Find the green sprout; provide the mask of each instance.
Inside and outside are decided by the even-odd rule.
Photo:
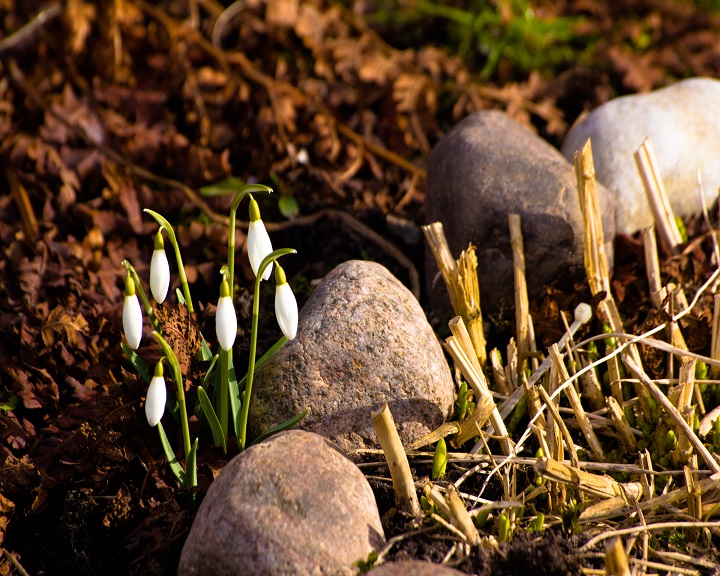
[[[447,449],[445,440],[442,437],[437,443],[433,461],[431,477],[434,480],[441,479],[445,476],[447,463]]]

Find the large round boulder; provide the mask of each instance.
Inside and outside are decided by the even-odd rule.
[[[308,409],[308,414],[298,427],[324,435],[345,450],[378,446],[370,414],[382,402],[387,401],[403,442],[410,443],[431,431],[451,415],[454,399],[454,387],[449,367],[434,333],[416,299],[387,269],[376,263],[350,260],[332,270],[316,288],[300,313],[297,337],[282,347],[275,357],[256,373],[251,400],[249,425],[251,435],[256,436]]]
[[[562,145],[562,153],[569,159],[583,146],[587,139],[591,139],[597,179],[615,193],[617,206],[617,228],[619,232],[633,233],[652,223],[653,217],[634,157],[635,153],[646,138],[650,137],[664,185],[671,205],[677,216],[699,213],[703,207],[696,180],[696,170],[700,168],[709,206],[713,203],[720,185],[720,81],[708,78],[691,78],[652,92],[613,99],[594,110],[572,128]]]
[[[200,507],[182,551],[178,572],[179,576],[222,576],[232,574],[259,576],[356,575],[356,561],[366,561],[370,553],[378,550],[384,545],[384,533],[372,490],[361,471],[325,439],[315,434],[301,431],[287,431],[249,448],[228,463],[210,487]]]
[[[574,282],[584,279],[583,250],[584,227],[580,211],[574,167],[554,148],[535,134],[500,111],[481,111],[465,118],[449,131],[432,150],[427,160],[426,222],[442,221],[449,246],[455,258],[472,242],[476,247],[482,307],[484,312],[494,313],[514,306],[513,262],[507,214],[520,214],[524,244],[527,283],[531,298],[541,295],[550,284],[571,289]],[[598,192],[608,255],[612,257],[612,240],[615,232],[613,198],[607,190],[599,185]],[[429,288],[437,267],[428,249],[427,279]],[[441,281],[439,290],[446,289]],[[437,302],[437,290],[432,299]]]

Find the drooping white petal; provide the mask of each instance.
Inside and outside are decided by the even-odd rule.
[[[142,335],[142,328],[143,320],[140,305],[137,297],[134,293],[132,296],[125,295],[123,310],[123,328],[128,344],[132,350],[136,350],[139,346]]]
[[[292,290],[287,282],[276,285],[275,304],[275,311],[277,320],[280,328],[284,336],[291,340],[296,336],[298,323],[298,308],[296,299]]]
[[[261,219],[249,222],[247,242],[248,254],[251,266],[256,276],[260,265],[263,259],[273,251],[271,241],[268,233]],[[266,268],[261,278],[268,281],[274,264],[270,263]]]
[[[164,413],[166,403],[167,393],[164,377],[155,375],[151,381],[147,393],[145,405],[145,412],[148,423],[152,427],[156,426],[160,421]]]
[[[221,296],[218,301],[216,316],[216,332],[219,343],[222,349],[226,351],[231,350],[235,340],[237,332],[237,318],[231,297],[227,296]]]
[[[155,250],[153,252],[150,267],[150,286],[153,297],[157,303],[161,304],[165,299],[168,292],[170,281],[170,271],[168,259],[164,249]]]

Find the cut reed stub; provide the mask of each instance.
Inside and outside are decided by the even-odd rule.
[[[396,502],[400,511],[411,516],[418,516],[421,510],[406,453],[403,447],[387,402],[384,402],[378,409],[372,412],[371,416],[378,439],[387,461],[391,476],[396,497]]]

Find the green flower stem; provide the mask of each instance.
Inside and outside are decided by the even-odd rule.
[[[244,197],[254,192],[263,192],[272,193],[272,189],[266,186],[259,184],[250,184],[241,188],[234,196],[230,211],[228,233],[228,260],[227,264],[228,272],[228,282],[230,290],[230,295],[232,298],[234,291],[234,266],[235,244],[236,213],[239,206]]]
[[[221,348],[219,352],[220,360],[220,382],[217,400],[217,410],[222,431],[226,439],[228,438],[229,430],[228,408],[229,400],[229,358],[230,352],[226,351]]]
[[[174,230],[169,222],[161,214],[149,209],[144,209],[144,211],[154,218],[158,223],[166,232],[175,252],[179,275],[187,307],[190,313],[194,312],[189,286],[180,251],[180,248]]]
[[[253,305],[251,331],[249,357],[245,388],[242,394],[242,399],[240,429],[239,447],[241,451],[245,449],[248,414],[255,368],[255,360],[257,344],[257,333],[259,317],[259,299],[260,285],[263,273],[269,264],[283,255],[296,253],[296,250],[288,248],[282,248],[274,251],[263,259],[259,267],[255,282],[255,291],[253,297]]]
[[[135,269],[128,260],[123,260],[122,265],[130,275],[135,285],[136,293],[139,297],[141,303],[153,326],[154,330],[162,334],[162,330],[160,326],[159,321],[155,314],[154,310],[143,288],[139,277]]]
[[[153,332],[161,347],[173,371],[173,378],[176,384],[177,390],[177,401],[180,412],[180,417],[183,439],[184,452],[186,460],[186,465],[190,464],[188,459],[191,452],[191,445],[187,412],[184,391],[184,383],[178,360],[174,352],[170,346],[158,332]],[[190,470],[186,470],[188,477],[192,477]]]

